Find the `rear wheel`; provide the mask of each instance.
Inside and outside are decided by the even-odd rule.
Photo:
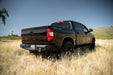
[[[72,56],[73,48],[74,48],[72,42],[69,41],[65,43],[63,47],[63,54],[66,54],[70,56],[71,54]]]

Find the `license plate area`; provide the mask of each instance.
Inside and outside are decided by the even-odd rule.
[[[35,50],[35,45],[32,45],[30,46],[32,50]]]

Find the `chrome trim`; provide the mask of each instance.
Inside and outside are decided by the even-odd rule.
[[[36,50],[38,47],[40,51],[42,49],[40,48],[44,48],[49,45],[41,45],[29,44],[21,44],[20,47],[28,50]],[[31,45],[35,45],[34,49],[33,47],[32,49]]]
[[[36,47],[46,47],[48,45],[36,45]]]

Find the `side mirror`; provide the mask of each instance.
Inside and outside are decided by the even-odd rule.
[[[94,29],[89,29],[88,32],[92,32],[93,30]]]

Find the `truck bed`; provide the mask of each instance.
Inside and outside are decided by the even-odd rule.
[[[46,37],[47,33],[47,30],[48,26],[41,26],[43,27],[39,27],[31,28],[23,29],[21,34],[22,36],[22,43],[27,44],[46,44],[47,42],[47,35]]]

